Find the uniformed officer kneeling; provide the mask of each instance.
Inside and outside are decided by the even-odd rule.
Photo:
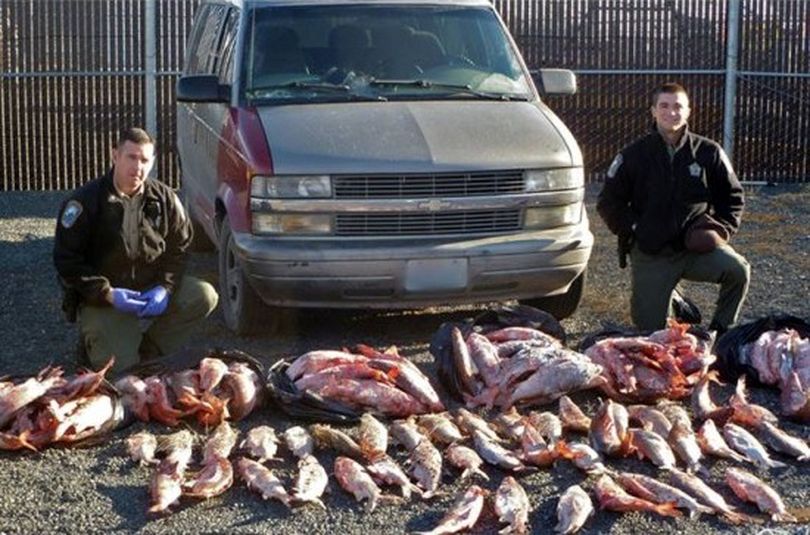
[[[213,311],[219,298],[212,284],[184,274],[187,261],[187,250],[193,237],[192,225],[172,188],[159,181],[147,178],[155,160],[155,142],[147,132],[138,128],[130,128],[122,133],[112,154],[113,167],[110,171],[75,190],[61,208],[55,234],[54,261],[64,292],[63,308],[70,322],[79,321],[81,349],[92,367],[99,369],[112,355],[117,359],[113,371],[120,371],[142,360],[177,351],[188,339],[193,328]]]

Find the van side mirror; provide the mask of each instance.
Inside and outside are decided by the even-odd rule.
[[[178,79],[176,87],[176,99],[181,102],[228,102],[230,97],[230,86],[226,84],[220,84],[217,75],[193,75],[183,76]]]
[[[545,95],[566,95],[575,94],[577,90],[576,76],[571,70],[565,69],[553,69],[552,68],[535,71],[535,81],[539,84],[541,93]]]

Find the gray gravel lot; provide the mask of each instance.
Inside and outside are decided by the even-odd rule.
[[[223,496],[206,502],[184,501],[174,514],[154,520],[147,517],[149,469],[134,466],[125,456],[123,438],[145,426],[139,423],[96,446],[80,449],[50,449],[39,454],[0,453],[0,533],[68,532],[73,533],[122,532],[171,533],[206,532],[226,533],[400,533],[434,526],[462,487],[453,484],[454,477],[445,477],[446,494],[431,501],[384,505],[367,515],[333,482],[326,512],[312,507],[290,512],[276,502],[263,502],[238,483]],[[11,193],[0,193],[0,269],[5,284],[0,285],[0,374],[33,374],[50,362],[74,370],[75,328],[62,320],[60,298],[51,259],[55,213],[65,192]],[[752,264],[753,280],[743,319],[754,319],[770,312],[784,312],[810,318],[810,187],[785,186],[750,190],[743,228],[734,245]],[[268,362],[316,348],[333,348],[362,342],[378,346],[395,344],[430,374],[436,371],[426,347],[433,332],[444,320],[465,318],[481,309],[375,313],[303,312],[288,320],[282,333],[240,339],[227,332],[218,313],[209,320],[192,344],[201,347],[233,347],[248,351]],[[614,241],[596,215],[592,205],[598,186],[589,190],[589,211],[597,238],[584,302],[575,316],[563,322],[573,344],[605,323],[628,324],[628,272],[617,269]],[[772,533],[808,533],[808,525],[784,527],[750,525],[732,528],[710,516],[697,521],[662,519],[647,514],[599,512],[586,527],[587,533],[672,533],[695,534],[726,532],[759,533],[763,527],[776,528]],[[533,532],[548,532],[555,522],[556,498],[569,486],[585,478],[567,462],[521,479],[531,498]],[[810,507],[810,468],[790,460],[788,469],[763,474],[792,508]],[[265,422],[282,430],[293,425],[272,406],[238,424],[242,430]],[[687,285],[687,292],[709,317],[715,291],[708,285]],[[193,257],[191,272],[215,281],[216,263],[213,253]],[[711,462],[712,485],[736,504],[740,503],[721,482],[726,462]],[[654,474],[652,465],[629,459],[611,463],[615,468]],[[753,400],[776,409],[778,401],[775,392],[755,389],[752,393]],[[591,413],[598,403],[592,394],[574,396]],[[785,422],[783,427],[806,438],[810,435],[808,428]],[[494,532],[496,525],[490,512],[484,519],[481,532]],[[494,490],[504,474],[488,469],[493,480],[484,486]],[[288,456],[280,472],[288,477],[294,464]],[[321,452],[320,459],[330,469],[333,457]],[[146,427],[158,434],[168,430],[152,423]],[[723,401],[732,391],[727,386],[718,397]]]

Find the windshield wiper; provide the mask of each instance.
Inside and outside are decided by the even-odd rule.
[[[401,80],[393,79],[372,79],[368,84],[372,86],[407,86],[450,90],[457,94],[469,95],[484,99],[509,101],[512,100],[528,100],[528,97],[521,95],[489,92],[473,89],[471,85],[441,83],[423,79],[405,79]]]
[[[287,83],[253,88],[250,92],[254,95],[260,91],[270,91],[280,89],[294,89],[311,90],[335,93],[343,94],[354,100],[387,101],[385,97],[377,95],[368,95],[356,93],[351,86],[343,84],[337,84],[322,82],[293,81]]]

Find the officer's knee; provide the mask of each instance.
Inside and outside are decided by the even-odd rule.
[[[739,257],[739,261],[734,263],[726,269],[724,275],[727,280],[732,281],[738,284],[747,285],[750,280],[750,274],[751,270],[750,265],[743,257]]]

